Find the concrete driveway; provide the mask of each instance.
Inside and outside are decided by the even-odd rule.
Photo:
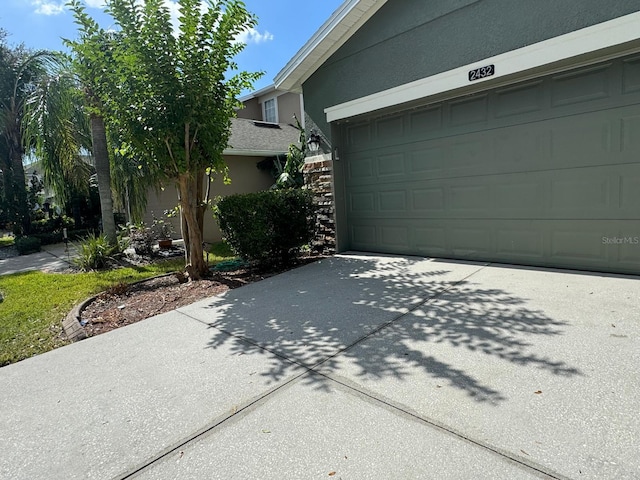
[[[350,254],[333,257],[148,320],[0,369],[0,478],[23,479],[50,478],[237,479],[389,478],[486,479],[564,478],[579,479],[637,479],[640,474],[640,348],[640,278],[391,256]]]

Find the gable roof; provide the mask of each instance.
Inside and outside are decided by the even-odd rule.
[[[275,77],[274,84],[277,89],[300,93],[302,92],[302,83],[308,78],[363,25],[385,4],[388,0],[346,0],[318,30]]]
[[[223,155],[236,156],[271,157],[284,154],[288,151],[289,145],[299,142],[299,131],[291,125],[270,123],[241,118],[232,118],[231,135],[229,141],[229,147],[223,151]]]

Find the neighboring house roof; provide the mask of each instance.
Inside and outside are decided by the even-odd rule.
[[[302,83],[308,78],[363,25],[385,4],[388,0],[346,0],[331,16],[276,76],[274,80],[275,88],[298,93],[302,93]]]
[[[240,118],[233,118],[232,122],[231,135],[229,141],[229,147],[223,151],[224,155],[235,156],[251,156],[270,157],[285,154],[292,143],[298,143],[300,132],[292,126],[287,124],[278,124]]]

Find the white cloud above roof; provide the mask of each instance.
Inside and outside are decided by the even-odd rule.
[[[248,44],[258,44],[273,40],[274,39],[274,35],[267,31],[264,31],[264,33],[260,33],[259,31],[254,28],[249,28],[240,34],[237,39],[240,42]]]
[[[49,16],[61,14],[66,10],[66,0],[31,0],[31,5],[35,7],[35,13]],[[267,31],[261,32],[254,28],[248,28],[237,37],[237,41],[247,44],[259,44],[274,40],[274,35]],[[179,24],[179,5],[176,0],[164,0],[164,4],[168,9],[170,13],[172,26],[176,35]],[[89,8],[104,8],[105,4],[105,0],[84,0],[85,5]],[[208,8],[206,3],[202,1],[200,7],[203,12]],[[141,2],[141,0],[136,1]]]
[[[86,5],[89,7],[96,8],[100,8],[104,7],[105,3],[105,0],[84,0]]]
[[[38,0],[32,0],[31,3],[35,8],[36,6],[35,13],[37,14],[49,16],[53,15],[57,15],[63,12],[65,8],[64,1]]]

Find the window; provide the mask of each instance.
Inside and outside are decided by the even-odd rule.
[[[274,98],[264,101],[263,106],[264,111],[263,112],[264,117],[263,118],[264,121],[267,122],[277,123],[278,119],[277,118],[277,113],[276,100],[277,99]]]

